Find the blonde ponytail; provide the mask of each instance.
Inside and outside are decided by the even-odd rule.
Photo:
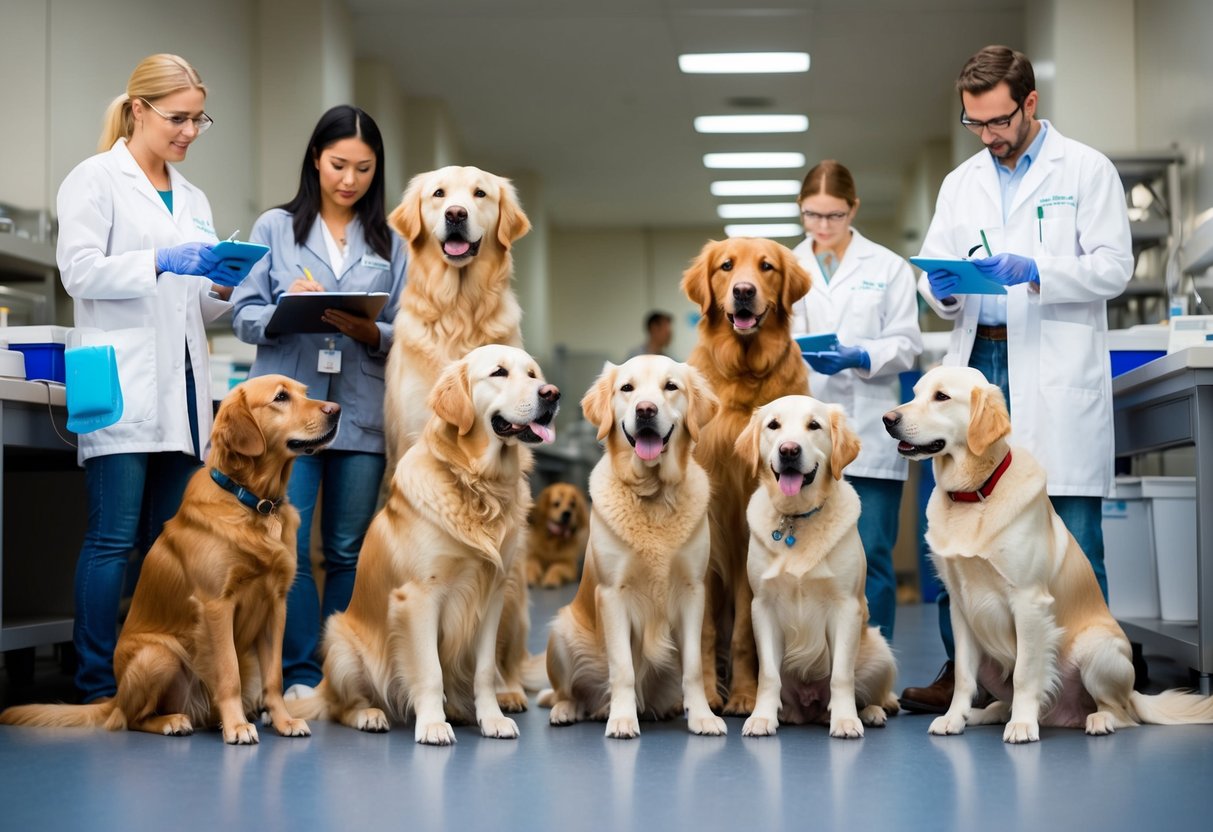
[[[162,53],[149,56],[140,62],[130,76],[125,94],[117,96],[107,108],[103,120],[103,126],[98,145],[98,152],[108,151],[119,138],[130,138],[134,128],[131,102],[135,97],[151,101],[184,89],[198,88],[205,94],[206,89],[197,72],[185,59],[171,54]]]

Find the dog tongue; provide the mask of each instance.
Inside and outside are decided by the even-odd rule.
[[[636,437],[635,452],[642,460],[648,461],[658,458],[662,452],[663,444],[661,438],[654,433],[646,433]]]
[[[750,317],[743,318],[735,316],[733,322],[736,329],[747,329],[756,325],[756,318]]]
[[[804,475],[798,472],[783,472],[778,475],[778,483],[783,494],[787,496],[794,496],[799,492],[803,484],[804,479]]]
[[[529,425],[530,430],[541,439],[543,443],[550,443],[554,441],[555,433],[551,426],[539,424],[538,422],[531,422]]]
[[[448,255],[457,257],[466,254],[470,247],[468,242],[461,240],[448,240],[443,245],[444,252]]]

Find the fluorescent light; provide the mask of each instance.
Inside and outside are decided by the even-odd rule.
[[[802,168],[805,163],[804,153],[794,152],[730,152],[728,153],[709,153],[704,155],[704,163],[706,167],[716,169],[743,168],[747,169],[770,168]]]
[[[772,218],[797,217],[800,213],[800,207],[796,202],[790,203],[744,203],[722,204],[717,206],[717,211],[720,218],[727,219]]]
[[[759,114],[755,115],[725,115],[699,116],[694,119],[694,129],[701,133],[781,133],[804,132],[808,130],[809,121],[807,116],[794,114]]]
[[[801,182],[793,179],[787,179],[773,180],[720,180],[710,183],[710,192],[713,196],[724,197],[749,196],[775,196],[798,195],[801,187]]]
[[[680,69],[685,73],[801,73],[809,71],[810,61],[809,54],[804,52],[758,52],[756,53],[701,53],[680,55],[678,60]]]
[[[803,227],[796,223],[769,223],[765,224],[727,224],[724,228],[727,237],[752,237],[785,238],[804,236],[805,232]]]

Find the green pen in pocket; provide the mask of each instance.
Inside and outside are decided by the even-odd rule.
[[[1042,228],[1043,220],[1043,206],[1037,206],[1038,228],[1038,241],[1043,243],[1043,232]]]

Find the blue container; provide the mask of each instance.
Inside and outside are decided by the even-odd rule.
[[[1110,350],[1111,366],[1111,375],[1115,377],[1166,355],[1165,350]]]
[[[25,358],[26,380],[44,380],[61,383],[65,383],[66,376],[64,358],[65,345],[53,343],[31,343],[27,344],[11,343],[8,348],[24,353]]]

